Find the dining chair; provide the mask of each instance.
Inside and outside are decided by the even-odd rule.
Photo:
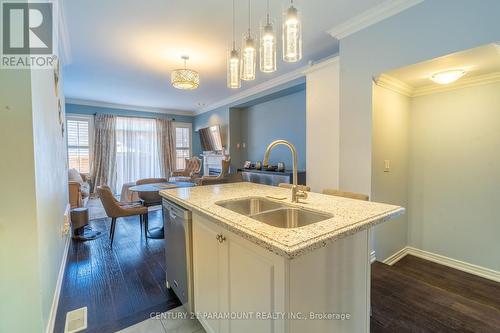
[[[327,195],[338,196],[353,199],[367,201],[369,201],[369,197],[368,195],[351,192],[342,191],[334,189],[324,189],[322,193]]]
[[[162,202],[161,197],[158,192],[138,192],[138,195],[142,202],[145,207],[147,207],[161,205]],[[160,183],[165,183],[169,181],[168,179],[164,178],[148,178],[146,179],[141,179],[137,181],[136,180],[136,185],[140,185]]]
[[[110,248],[113,244],[117,218],[124,217],[139,215],[140,221],[140,227],[142,231],[142,222],[144,219],[145,232],[145,236],[147,235],[148,219],[148,208],[139,203],[122,203],[117,200],[114,196],[109,186],[104,185],[96,188],[105,211],[108,217],[112,219],[110,231]]]
[[[298,190],[310,192],[311,190],[312,189],[308,186],[304,185],[297,185],[297,188]],[[289,189],[291,189],[293,185],[294,184],[286,183],[280,183],[279,182],[278,187]]]

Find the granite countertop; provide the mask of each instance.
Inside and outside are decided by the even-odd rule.
[[[299,203],[291,203],[290,196],[292,192],[288,189],[252,183],[241,182],[237,183],[171,189],[160,191],[161,196],[183,207],[210,217],[220,226],[274,253],[287,258],[293,258],[314,250],[323,247],[336,240],[353,234],[403,214],[405,209],[398,206],[356,200],[310,192],[307,199],[303,200]],[[216,202],[257,196],[264,197],[268,195],[273,196],[287,196],[286,200],[274,200],[288,205],[307,208],[333,214],[332,218],[302,227],[289,229],[274,227],[217,205]]]

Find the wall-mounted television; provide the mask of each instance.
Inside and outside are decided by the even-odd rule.
[[[202,150],[205,151],[221,151],[223,150],[221,134],[220,125],[215,125],[209,127],[200,129],[199,132]]]

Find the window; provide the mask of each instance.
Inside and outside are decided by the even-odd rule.
[[[77,170],[81,173],[88,174],[90,173],[91,153],[90,135],[92,118],[84,116],[68,116],[66,124],[67,132],[68,160],[69,168],[73,168]]]
[[[175,132],[176,152],[176,169],[180,170],[185,168],[185,159],[191,157],[191,138],[192,128],[190,123],[174,123]]]
[[[156,125],[155,119],[124,117],[117,117],[116,126],[116,193],[120,192],[123,184],[146,178],[160,178],[160,168],[158,152]]]

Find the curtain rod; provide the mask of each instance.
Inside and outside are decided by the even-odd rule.
[[[148,116],[141,117],[139,116],[125,115],[121,115],[106,113],[99,113],[95,112],[97,113],[93,113],[94,116],[98,114],[110,115],[118,117],[134,118],[145,119],[165,119],[164,118]],[[167,120],[170,120],[175,121],[175,118],[171,117],[173,118],[169,119],[169,117],[166,118]]]

